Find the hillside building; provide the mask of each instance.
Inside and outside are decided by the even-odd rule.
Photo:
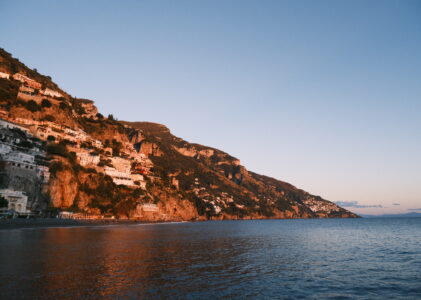
[[[34,88],[22,85],[19,88],[19,92],[22,93],[28,94],[31,95],[35,92],[35,89]]]
[[[106,166],[107,167],[104,167],[105,174],[111,177],[112,178],[114,183],[118,185],[134,186],[135,185],[131,177],[131,174],[129,173],[119,171],[114,168]]]
[[[18,129],[23,131],[27,133],[30,131],[26,128],[10,122],[6,121],[2,119],[0,119],[0,128],[11,129]]]
[[[16,211],[18,213],[29,213],[28,209],[27,211],[27,206],[28,198],[23,191],[16,191],[8,189],[4,189],[0,190],[0,196],[4,197],[8,202],[8,209]]]
[[[145,212],[158,212],[159,210],[158,206],[155,204],[149,203],[145,203],[141,205],[142,210]]]
[[[10,152],[11,152],[12,149],[11,146],[10,146],[6,144],[0,143],[0,155],[4,155]]]
[[[41,89],[42,86],[41,83],[38,82],[33,79],[30,78],[23,74],[19,73],[15,73],[13,76],[14,79],[19,81],[30,87],[37,89]]]
[[[55,97],[59,98],[64,96],[62,94],[56,91],[49,88],[44,89],[46,90],[41,91],[42,94],[46,96]]]

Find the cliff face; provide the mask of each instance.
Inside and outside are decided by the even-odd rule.
[[[91,100],[75,98],[61,90],[51,79],[25,67],[2,49],[0,55],[0,72],[10,74],[10,78],[0,78],[0,111],[2,118],[25,127],[34,135],[48,143],[46,148],[50,162],[51,179],[44,191],[49,194],[50,203],[43,203],[57,208],[92,215],[112,215],[119,218],[136,218],[155,221],[166,220],[246,219],[283,218],[307,218],[356,217],[356,215],[320,197],[312,195],[287,183],[248,171],[237,158],[217,149],[187,142],[172,135],[169,129],[163,125],[146,122],[118,122],[111,116],[103,118]],[[11,77],[16,71],[42,84],[15,80]],[[54,89],[53,96],[47,89]],[[31,89],[35,85],[40,89]]]
[[[197,144],[192,144],[172,135],[169,129],[163,125],[146,122],[123,123],[143,131],[144,143],[148,143],[150,149],[160,149],[156,154],[149,150],[150,157],[154,164],[154,169],[157,175],[166,179],[169,185],[175,181],[186,197],[194,201],[199,212],[208,218],[214,219],[269,218],[307,218],[356,217],[356,215],[318,196],[314,196],[287,183],[248,171],[245,167],[240,164],[240,160],[220,150]]]

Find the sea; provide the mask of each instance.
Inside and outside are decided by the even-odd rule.
[[[421,299],[421,218],[383,218],[363,219],[318,219],[219,221],[152,224],[133,224],[102,226],[64,227],[0,230],[0,299],[7,299]]]

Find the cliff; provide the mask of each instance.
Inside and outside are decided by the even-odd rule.
[[[111,216],[119,218],[136,218],[144,220],[183,220],[236,219],[357,217],[356,215],[318,196],[312,195],[287,183],[248,171],[238,159],[218,149],[188,142],[171,134],[170,130],[163,125],[147,122],[128,122],[118,121],[111,115],[106,118],[100,114],[92,100],[76,98],[60,89],[50,78],[28,68],[1,49],[0,54],[0,71],[4,74],[0,81],[0,114],[4,120],[23,126],[31,135],[43,141],[48,158],[51,177],[43,193],[48,193],[48,197],[37,197],[45,202],[42,207],[48,206],[86,216]]]

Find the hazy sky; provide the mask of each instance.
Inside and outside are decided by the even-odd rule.
[[[53,78],[60,86],[74,96],[93,99],[103,114],[113,113],[118,119],[134,121],[151,121],[166,124],[174,134],[187,140],[219,148],[239,158],[248,169],[281,179],[332,201],[349,202],[349,209],[361,213],[405,212],[409,209],[421,209],[421,1],[339,1],[243,1],[195,1],[56,1],[0,0],[0,46],[31,67]]]

